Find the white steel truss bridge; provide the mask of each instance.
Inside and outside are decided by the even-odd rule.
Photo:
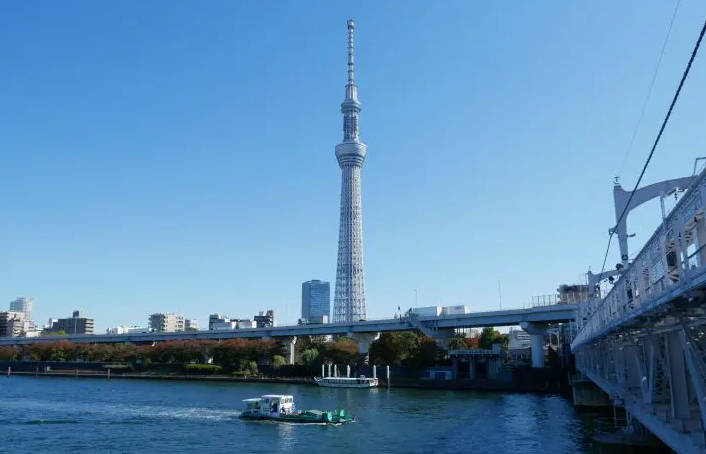
[[[706,223],[704,219],[704,203],[706,196],[706,170],[692,176],[662,182],[636,190],[632,197],[617,184],[614,189],[616,220],[625,209],[627,214],[616,228],[622,260],[613,270],[598,275],[588,274],[591,292],[602,279],[608,278],[614,285],[604,298],[594,297],[579,306],[571,349],[575,356],[577,369],[610,396],[616,406],[624,407],[629,421],[645,427],[678,453],[706,453],[706,253]],[[663,214],[660,226],[632,260],[628,260],[626,218],[628,212],[648,200],[677,193],[684,194],[668,215]]]

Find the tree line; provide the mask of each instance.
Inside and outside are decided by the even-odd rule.
[[[221,341],[207,340],[164,341],[148,345],[120,344],[96,344],[74,343],[67,341],[43,342],[17,347],[0,346],[0,360],[9,361],[27,360],[32,361],[104,362],[162,364],[201,364],[209,361],[225,370],[233,371],[253,369],[265,364],[278,366],[284,363],[287,352],[283,344],[275,340],[253,339],[230,339]],[[405,366],[416,368],[429,367],[446,361],[448,352],[441,348],[434,339],[425,336],[419,332],[383,332],[380,337],[369,346],[369,364]],[[295,363],[312,367],[324,364],[354,364],[360,358],[357,341],[347,337],[340,337],[334,341],[327,341],[326,336],[299,336],[295,345]],[[493,343],[507,343],[507,335],[502,335],[491,328],[485,328],[480,334],[474,333],[469,337],[454,336],[449,341],[449,349],[491,348]]]

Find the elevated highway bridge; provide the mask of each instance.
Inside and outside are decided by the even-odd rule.
[[[448,338],[454,329],[461,328],[499,327],[520,325],[529,330],[533,329],[537,331],[533,336],[538,338],[533,347],[543,348],[542,337],[545,329],[549,324],[567,323],[573,320],[578,306],[574,304],[556,304],[525,309],[515,309],[431,317],[408,317],[354,322],[285,326],[246,329],[141,333],[110,335],[75,335],[45,336],[30,338],[0,338],[0,345],[15,346],[46,342],[68,341],[78,343],[148,343],[175,340],[217,340],[241,338],[248,339],[276,339],[288,344],[290,351],[290,362],[293,351],[293,346],[297,336],[336,335],[347,335],[358,341],[360,353],[366,353],[369,345],[381,332],[419,330],[426,335],[442,341]]]

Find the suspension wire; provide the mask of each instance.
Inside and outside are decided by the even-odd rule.
[[[678,0],[675,7],[669,26],[666,36],[663,42],[659,57],[653,74],[651,82],[640,113],[629,143],[628,148],[618,172],[617,174],[618,178],[622,173],[632,150],[636,136],[638,132],[655,84],[656,78],[660,68],[662,59],[671,33],[672,29],[681,1],[682,0]]]
[[[605,272],[605,267],[612,239],[616,230],[626,213],[629,206],[638,187],[653,156],[655,151],[673,111],[675,105],[679,97],[686,79],[690,71],[706,31],[706,22],[705,20],[693,50],[691,56],[685,69],[668,111],[663,121],[660,129],[638,179],[622,212],[615,226],[611,231],[602,266],[601,273]]]

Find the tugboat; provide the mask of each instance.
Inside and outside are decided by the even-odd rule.
[[[281,422],[309,424],[332,425],[338,425],[349,422],[353,422],[354,418],[349,417],[344,410],[337,410],[333,412],[327,412],[316,410],[303,411],[295,409],[293,396],[289,395],[264,395],[258,398],[245,399],[246,407],[239,417],[245,420],[271,420]]]

